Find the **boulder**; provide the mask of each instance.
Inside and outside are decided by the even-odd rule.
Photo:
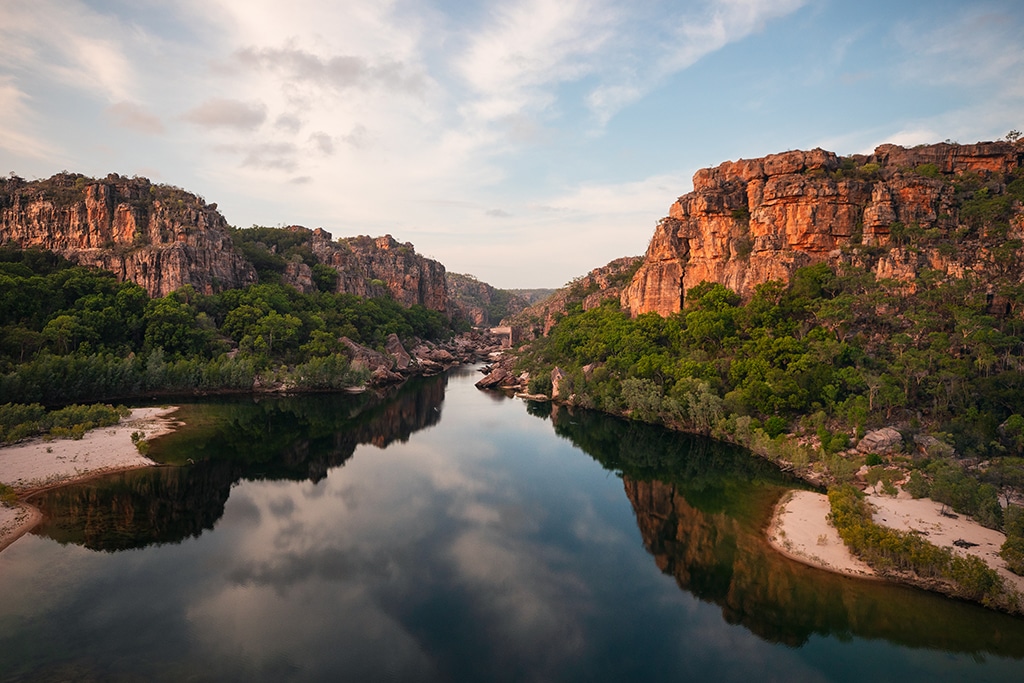
[[[413,364],[413,360],[403,346],[396,333],[391,333],[387,338],[385,342],[385,347],[387,354],[391,356],[394,361],[393,367],[399,371],[408,371]]]
[[[372,373],[376,372],[379,367],[389,371],[393,368],[393,361],[385,355],[361,345],[353,341],[347,337],[341,337],[340,342],[344,345],[350,356],[352,369],[358,369],[367,370]]]
[[[510,377],[509,373],[503,368],[499,366],[494,368],[474,385],[479,389],[491,388],[496,388],[502,386]]]
[[[857,450],[862,453],[875,453],[881,455],[896,453],[902,450],[903,442],[901,434],[894,427],[886,427],[881,429],[869,432],[861,439],[857,446]]]

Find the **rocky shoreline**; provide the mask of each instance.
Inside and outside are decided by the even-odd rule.
[[[384,353],[361,345],[343,336],[341,340],[350,356],[353,369],[369,372],[368,387],[382,387],[400,383],[411,377],[436,375],[456,366],[493,360],[503,349],[502,337],[483,328],[459,334],[449,341],[439,343],[417,340],[414,346],[407,350],[394,332],[386,339]]]

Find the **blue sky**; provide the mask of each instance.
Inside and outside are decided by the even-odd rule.
[[[615,257],[642,254],[657,222],[677,196],[690,190],[693,171],[728,160],[820,146],[841,154],[868,152],[879,144],[993,140],[1024,126],[1024,17],[1019,1],[705,0],[627,2],[622,0],[343,0],[1,0],[0,5],[0,170],[35,179],[65,170],[101,177],[113,171],[177,185],[217,203],[228,222],[236,226],[297,224],[328,229],[335,236],[390,234],[457,272],[469,273],[500,287],[556,287]]]

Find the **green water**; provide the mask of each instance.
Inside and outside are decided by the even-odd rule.
[[[211,402],[182,406],[188,427],[153,444],[152,455],[171,465],[117,475],[53,491],[35,501],[47,514],[47,523],[0,554],[0,680],[787,680],[1024,680],[1024,621],[922,592],[839,577],[796,564],[771,551],[761,533],[775,500],[796,483],[739,449],[598,415],[524,403],[474,389],[478,374],[466,370],[411,384],[390,398],[325,396]]]

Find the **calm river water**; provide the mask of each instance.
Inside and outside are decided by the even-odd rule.
[[[769,550],[761,531],[778,496],[796,483],[737,449],[599,415],[558,410],[477,391],[473,370],[411,383],[388,400],[334,396],[222,401],[183,406],[188,427],[153,444],[153,456],[173,465],[118,475],[51,492],[35,501],[48,515],[47,525],[0,553],[0,680],[235,680],[560,681],[564,680],[865,681],[1024,681],[1024,621],[918,591],[842,578],[791,562]]]

